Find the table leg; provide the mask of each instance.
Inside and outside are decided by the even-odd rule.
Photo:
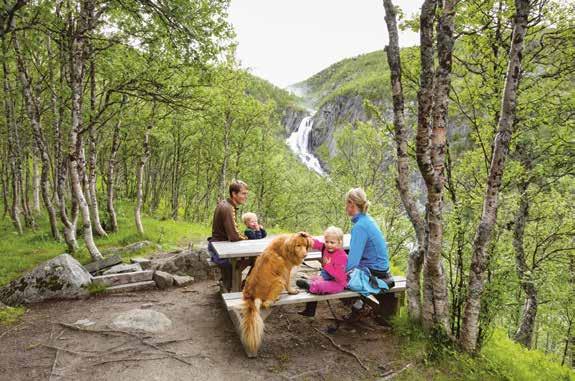
[[[238,265],[238,258],[233,258],[232,260],[231,258],[232,274],[232,283],[231,292],[237,292],[241,291],[242,271],[242,270]]]

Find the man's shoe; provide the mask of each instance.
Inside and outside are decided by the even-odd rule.
[[[307,280],[303,279],[297,279],[296,282],[296,286],[301,289],[308,290],[309,290],[310,286],[309,282]]]
[[[306,317],[314,317],[316,312],[317,302],[308,302],[307,304],[306,302],[306,307],[304,311],[298,312],[298,314],[299,314]]]

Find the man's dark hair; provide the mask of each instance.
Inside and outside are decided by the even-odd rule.
[[[244,182],[240,180],[234,180],[236,179],[232,180],[229,186],[229,193],[230,197],[231,197],[233,193],[237,193],[241,191],[243,189],[248,189],[248,185]]]

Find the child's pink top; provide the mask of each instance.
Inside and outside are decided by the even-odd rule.
[[[327,272],[330,276],[334,278],[333,280],[340,284],[344,287],[347,285],[347,273],[346,275],[347,256],[346,252],[342,248],[338,248],[331,253],[326,250],[322,251],[322,263],[323,271]],[[324,243],[314,238],[313,249],[321,250],[324,244]]]

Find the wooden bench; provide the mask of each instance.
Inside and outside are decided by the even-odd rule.
[[[348,290],[335,294],[316,295],[300,290],[300,294],[290,295],[286,293],[282,293],[277,301],[268,309],[262,308],[259,313],[264,321],[268,317],[276,306],[333,300],[361,297],[358,293]],[[400,276],[394,276],[395,286],[386,292],[381,300],[383,301],[383,305],[378,306],[387,310],[391,316],[398,312],[404,296],[406,287],[406,281],[404,277]],[[241,311],[243,306],[242,293],[240,292],[222,293],[222,299],[224,303],[238,335],[241,335]],[[244,347],[248,358],[256,357],[258,353],[251,353]],[[365,300],[369,303],[374,303],[367,299]]]

